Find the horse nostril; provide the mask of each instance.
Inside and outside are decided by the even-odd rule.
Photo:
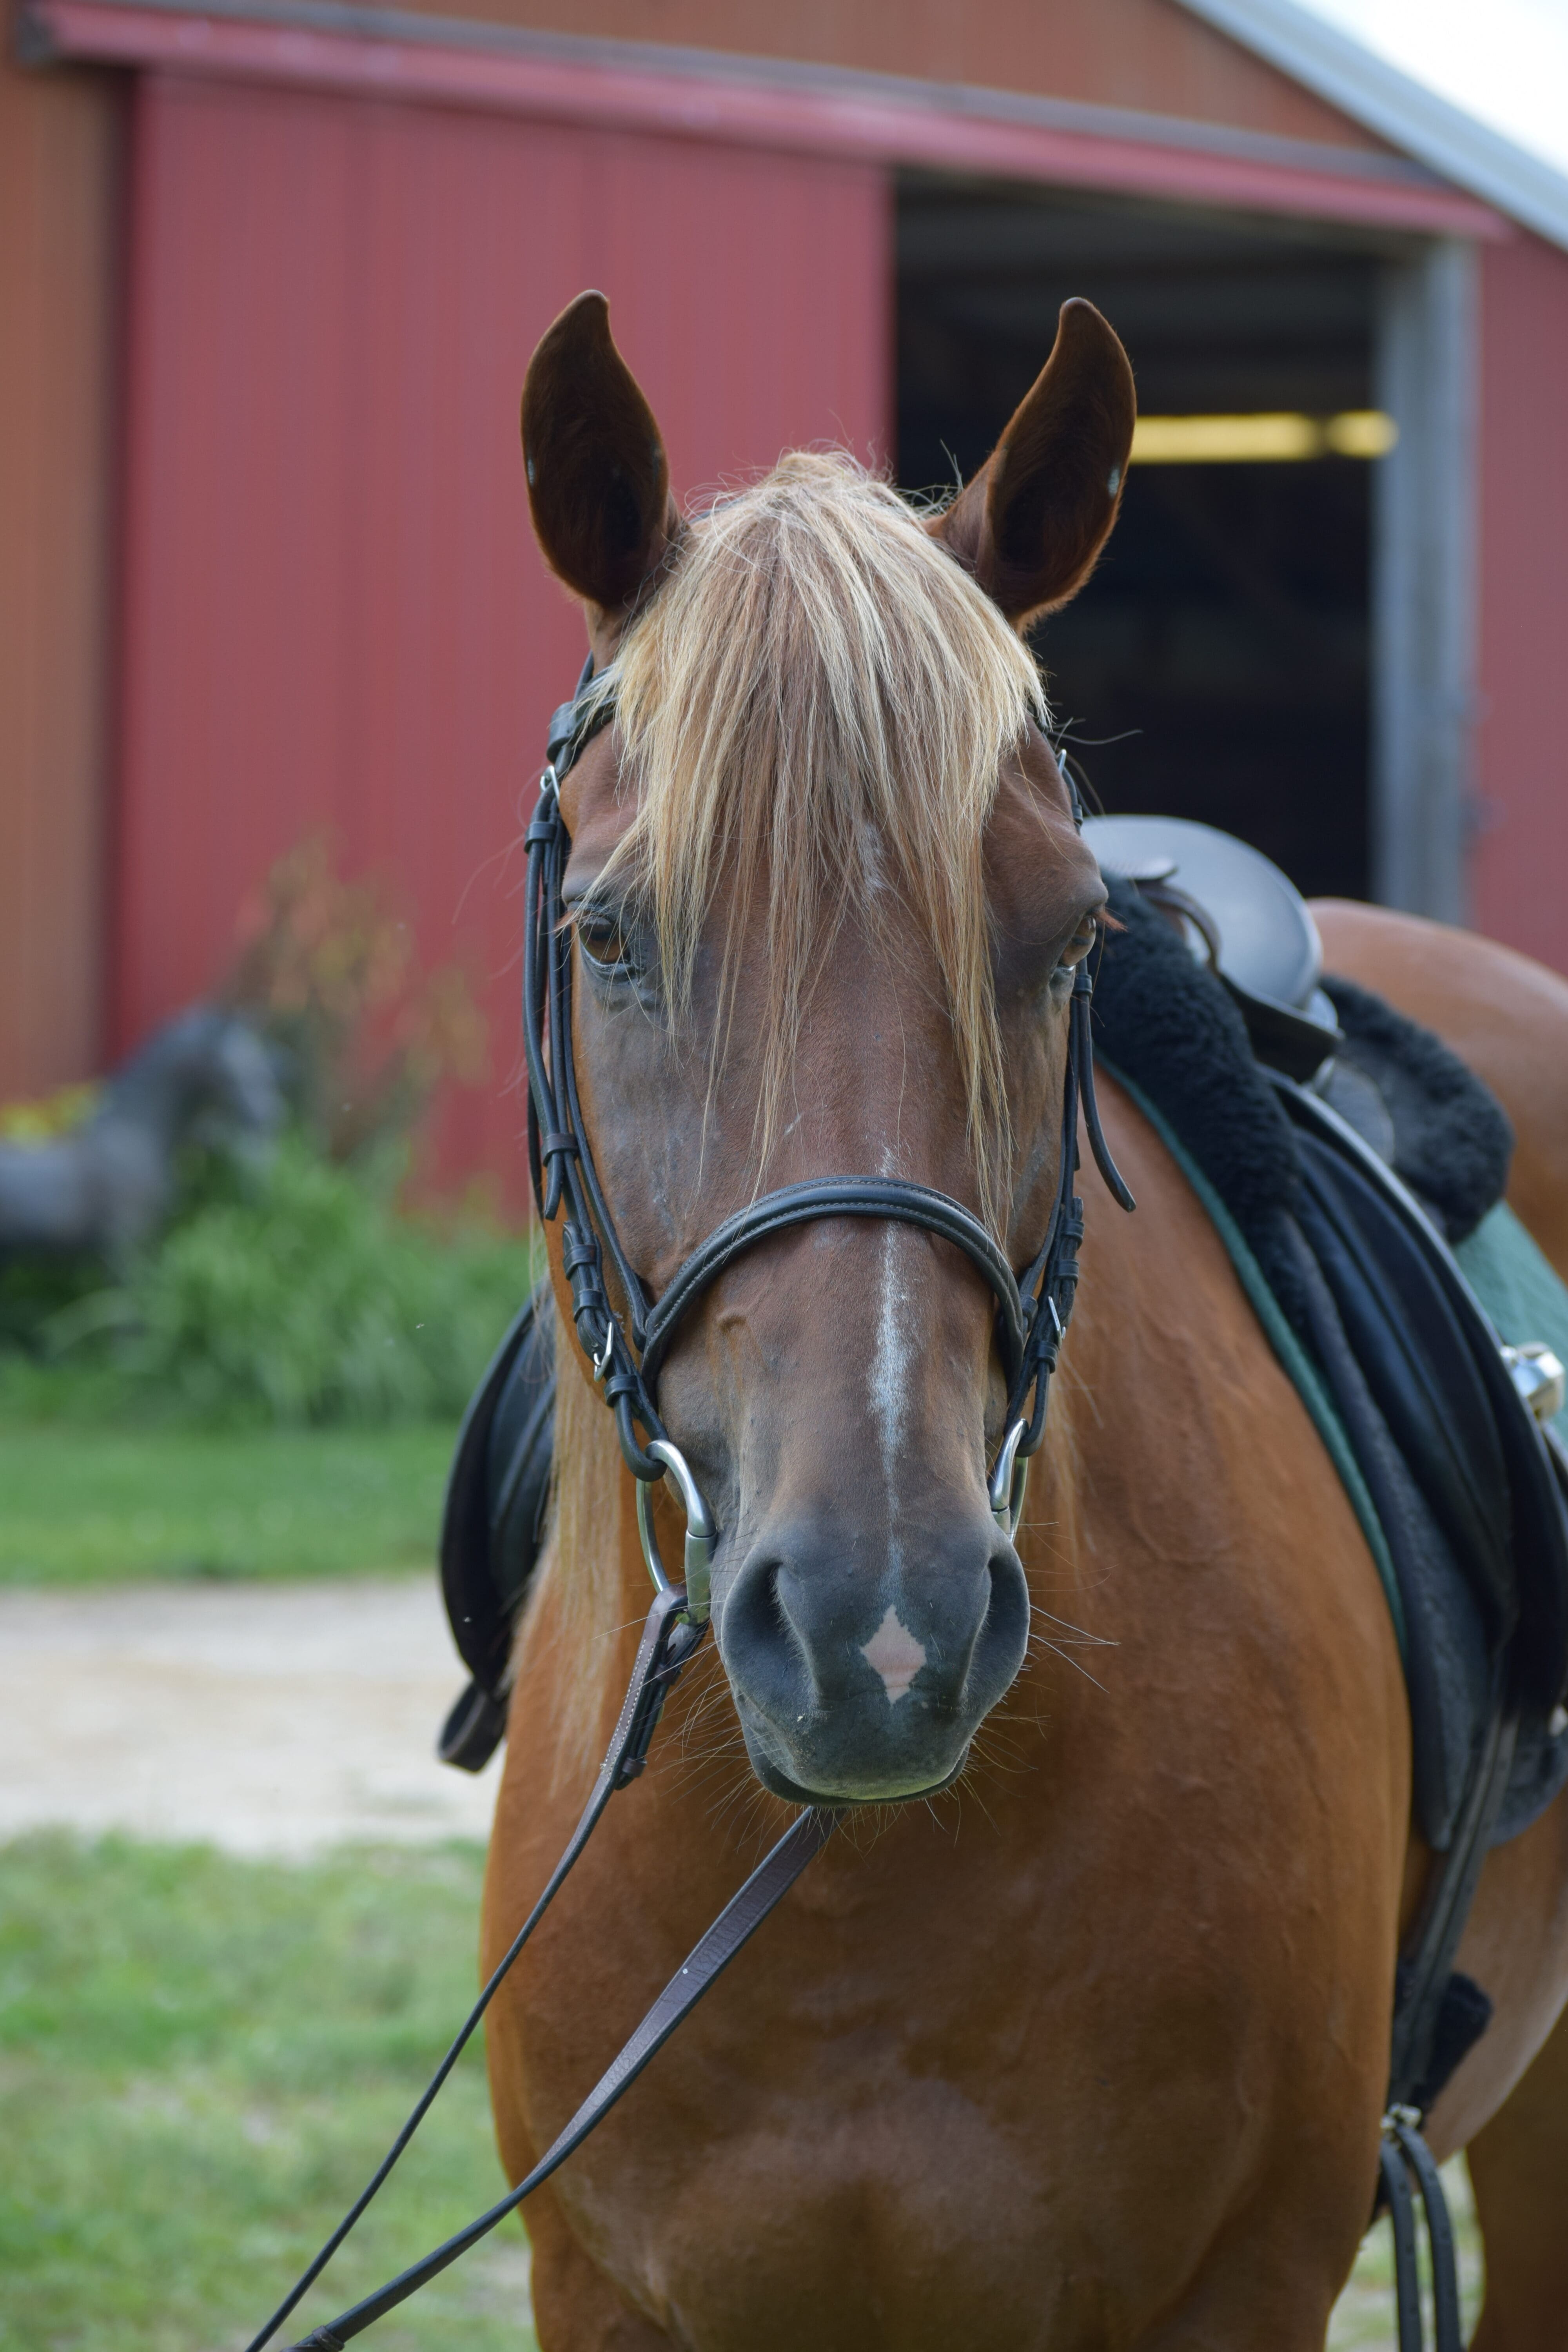
[[[1017,1553],[1012,1542],[1002,1538],[993,1549],[988,1560],[989,1588],[986,1608],[971,1653],[965,1680],[966,1700],[978,1684],[985,1688],[981,1703],[985,1709],[994,1705],[1021,1667],[1027,1647],[1031,1605],[1026,1578]]]
[[[811,1682],[810,1656],[786,1606],[783,1587],[786,1563],[776,1552],[760,1549],[752,1551],[741,1564],[715,1617],[715,1636],[727,1670],[733,1674],[738,1661],[744,1660],[744,1683],[759,1703],[795,1713],[799,1708],[802,1675]]]

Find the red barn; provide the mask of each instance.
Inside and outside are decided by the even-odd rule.
[[[1568,593],[1568,184],[1282,0],[465,0],[402,11],[315,0],[25,0],[0,93],[0,1091],[30,1092],[95,1069],[209,983],[230,958],[238,907],[278,856],[327,826],[351,868],[384,870],[416,915],[429,959],[462,952],[484,979],[499,1084],[445,1110],[446,1166],[516,1170],[517,1105],[500,1088],[515,1045],[516,841],[549,710],[576,673],[580,626],[532,551],[516,442],[516,402],[530,347],[566,299],[597,284],[664,426],[681,493],[721,483],[801,441],[842,440],[918,489],[973,467],[1043,358],[1065,294],[1099,299],[1130,346],[1147,426],[1110,560],[1040,647],[1105,803],[1207,815],[1258,841],[1301,881],[1475,924],[1568,971],[1567,668],[1558,648]]]

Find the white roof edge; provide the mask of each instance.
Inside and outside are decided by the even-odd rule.
[[[1179,0],[1182,5],[1410,155],[1560,247],[1568,247],[1568,176],[1419,83],[1352,37],[1290,0]]]

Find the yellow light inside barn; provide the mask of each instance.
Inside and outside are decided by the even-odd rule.
[[[1204,415],[1143,415],[1136,423],[1131,456],[1133,461],[1146,464],[1263,463],[1300,461],[1332,455],[1372,460],[1387,453],[1398,440],[1398,426],[1392,417],[1378,410],[1343,412],[1325,419],[1293,412]]]

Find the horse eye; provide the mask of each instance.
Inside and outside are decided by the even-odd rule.
[[[621,973],[632,968],[635,961],[630,940],[619,916],[614,910],[588,906],[577,914],[575,928],[579,943],[587,961],[603,972]]]
[[[1059,973],[1070,974],[1082,961],[1093,946],[1098,928],[1096,919],[1089,917],[1079,927],[1069,940],[1063,951],[1057,969]]]

